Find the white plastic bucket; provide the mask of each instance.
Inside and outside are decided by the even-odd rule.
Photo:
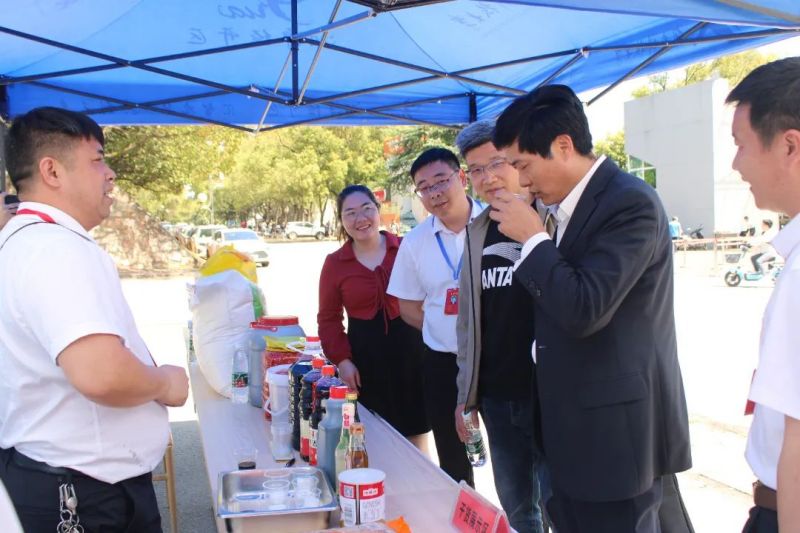
[[[273,422],[278,422],[283,421],[288,422],[289,394],[288,370],[291,365],[285,364],[268,368],[265,380],[268,384],[269,392],[269,396],[267,401],[264,406],[264,410],[271,415]]]
[[[339,497],[343,521],[345,526],[350,526],[379,521],[385,519],[385,492],[384,488],[385,474],[382,470],[370,468],[359,468],[342,471],[338,476],[339,488]]]

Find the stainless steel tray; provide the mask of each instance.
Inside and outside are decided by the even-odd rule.
[[[221,518],[231,518],[273,516],[313,513],[330,513],[338,508],[337,500],[323,472],[319,468],[306,466],[293,468],[241,470],[220,473],[218,483],[218,495],[217,515]],[[263,486],[268,472],[283,473],[287,471],[291,472],[290,481],[295,475],[312,474],[319,480],[317,486],[320,490],[320,505],[313,507],[297,507],[292,497],[288,504],[279,506],[270,506]]]

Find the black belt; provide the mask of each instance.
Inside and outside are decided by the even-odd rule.
[[[448,352],[438,351],[433,349],[426,345],[425,346],[426,350],[430,353],[435,354],[441,356],[457,356],[457,354],[453,352]]]
[[[89,477],[84,474],[76,470],[64,467],[57,467],[49,465],[46,463],[34,460],[19,452],[13,448],[5,451],[10,454],[10,462],[23,469],[31,470],[47,474],[60,476],[83,477]]]

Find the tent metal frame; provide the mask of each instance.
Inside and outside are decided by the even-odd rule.
[[[202,123],[214,124],[256,133],[289,126],[310,124],[362,114],[404,122],[453,128],[461,124],[442,124],[407,116],[399,116],[385,111],[427,103],[452,99],[453,95],[443,97],[412,100],[374,107],[360,107],[343,103],[347,99],[440,80],[452,80],[465,87],[459,97],[467,97],[468,121],[475,121],[478,116],[478,96],[510,98],[527,93],[519,89],[477,79],[469,75],[560,57],[570,58],[554,70],[539,85],[551,83],[589,54],[636,49],[657,49],[655,53],[607,87],[586,105],[591,104],[624,81],[635,75],[672,49],[683,46],[723,41],[754,39],[792,33],[800,34],[800,28],[771,28],[729,35],[689,38],[710,23],[700,22],[672,40],[621,45],[591,46],[520,58],[449,72],[380,56],[327,42],[328,32],[372,18],[383,12],[442,2],[450,0],[424,0],[412,3],[404,0],[349,0],[370,7],[367,11],[335,21],[342,0],[337,0],[327,24],[304,32],[298,33],[298,0],[292,0],[291,36],[134,60],[129,60],[0,26],[1,33],[108,62],[101,65],[13,77],[0,75],[0,117],[8,118],[8,85],[28,83],[47,89],[105,101],[115,105],[85,110],[90,114],[110,113],[124,109],[136,108]],[[238,87],[160,67],[154,64],[274,45],[289,44],[289,54],[273,91],[254,87]],[[214,90],[184,96],[141,102],[134,102],[106,95],[101,95],[42,81],[119,68],[133,68],[176,79]],[[306,92],[324,49],[425,74],[421,77],[315,98],[305,98]],[[235,94],[265,101],[266,106],[255,129],[170,109],[161,106],[219,96],[225,94]],[[264,128],[264,122],[273,103],[289,107],[319,105],[341,111],[333,114]],[[717,0],[723,3],[796,23],[798,16],[764,9],[741,0]],[[314,57],[301,86],[299,67],[300,44],[316,47]],[[292,76],[290,93],[279,89],[289,62]],[[498,91],[491,93],[477,93],[470,86]],[[500,3],[533,3],[511,0],[488,0]],[[321,34],[319,40],[310,36]],[[536,2],[545,6],[549,2]]]

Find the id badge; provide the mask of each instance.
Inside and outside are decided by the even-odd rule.
[[[459,288],[449,288],[446,293],[446,299],[444,307],[444,315],[458,315]]]

